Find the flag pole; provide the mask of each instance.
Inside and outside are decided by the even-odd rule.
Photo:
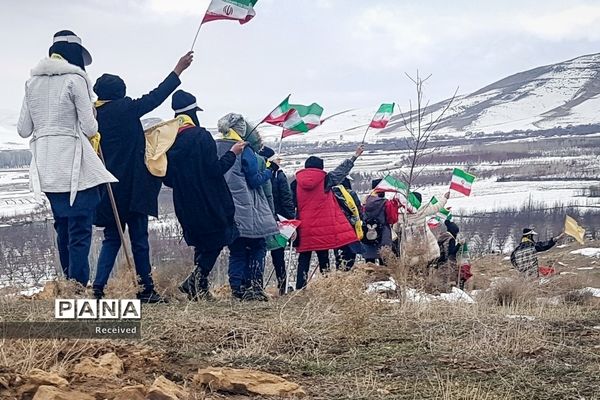
[[[191,51],[193,51],[195,47],[195,45],[197,41],[200,31],[204,21],[201,21],[200,25],[199,26],[195,36],[191,47]]]
[[[280,139],[279,146],[277,154],[280,155],[281,155],[282,145],[284,137],[283,136],[283,131]],[[285,129],[284,130],[285,132]]]
[[[276,107],[266,116],[257,124],[247,136],[248,136],[254,132],[258,127],[259,125],[263,124],[266,120],[279,106],[279,105]],[[286,98],[287,100],[291,96],[291,92]]]
[[[370,123],[367,127],[367,129],[365,131],[361,144],[364,144],[366,139],[366,137],[370,127]]]
[[[111,184],[110,182],[106,183],[109,198],[117,227],[117,228],[123,249],[128,267],[130,272],[132,273],[135,286],[139,285],[138,284],[137,279],[137,274],[134,268],[133,264],[125,237],[119,214]],[[98,146],[98,152],[100,157],[104,165],[106,165],[101,146]]]

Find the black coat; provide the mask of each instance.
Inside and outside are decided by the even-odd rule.
[[[127,97],[111,101],[97,108],[97,117],[101,139],[101,147],[105,160],[107,169],[120,181],[112,184],[121,221],[126,222],[130,213],[139,213],[158,217],[158,196],[162,184],[160,179],[150,174],[144,162],[145,146],[145,137],[140,118],[160,106],[181,83],[179,77],[173,72],[154,90],[138,99]],[[107,191],[104,189],[100,205],[97,210],[95,223],[99,226],[109,226],[115,224],[114,218]]]
[[[295,218],[295,207],[292,192],[287,177],[283,171],[279,170],[272,176],[272,190],[275,209],[275,213],[287,219],[291,219]]]
[[[174,144],[167,153],[168,162],[167,171],[164,183],[173,189],[173,199],[176,215],[182,227],[185,240],[188,245],[198,247],[204,250],[217,250],[231,242],[231,234],[235,229],[235,205],[224,176],[227,171],[235,164],[236,156],[229,150],[219,159],[217,155],[217,149],[215,141],[208,131],[200,127],[192,127],[181,130]]]

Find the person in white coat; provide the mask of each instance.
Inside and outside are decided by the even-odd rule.
[[[405,231],[401,244],[401,256],[409,266],[427,266],[436,261],[440,256],[440,251],[436,238],[426,222],[444,208],[450,195],[449,191],[445,195],[434,204],[430,202],[428,205],[420,207],[416,212],[405,214]],[[414,191],[414,195],[421,201],[422,197],[420,193]],[[398,225],[398,230],[402,230],[402,218]]]
[[[31,77],[25,85],[25,95],[17,129],[23,138],[31,137],[30,145],[32,156],[30,171],[30,183],[37,197],[42,191],[49,199],[54,218],[61,265],[66,278],[74,280],[85,286],[89,279],[89,267],[88,258],[91,242],[93,215],[100,198],[99,187],[103,184],[117,181],[106,169],[88,140],[97,133],[98,126],[94,115],[93,104],[94,96],[90,80],[85,71],[85,66],[91,64],[91,56],[81,43],[81,39],[70,31],[60,31],[54,35],[53,43],[49,50],[49,57],[42,60],[31,72]]]

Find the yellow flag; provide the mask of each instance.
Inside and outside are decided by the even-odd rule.
[[[572,237],[577,240],[580,244],[584,244],[585,229],[579,226],[576,220],[571,217],[567,215],[565,222],[564,233]]]

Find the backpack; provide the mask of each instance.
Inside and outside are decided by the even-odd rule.
[[[363,222],[363,226],[364,236],[362,242],[367,245],[374,246],[379,246],[382,240],[383,226],[380,221],[376,218],[368,218]]]
[[[349,191],[345,187],[341,185],[337,185],[331,189],[341,209],[344,213],[349,222],[354,229],[356,234],[359,241],[362,240],[364,235],[363,230],[363,226],[362,222],[360,218],[360,213],[357,205]]]

